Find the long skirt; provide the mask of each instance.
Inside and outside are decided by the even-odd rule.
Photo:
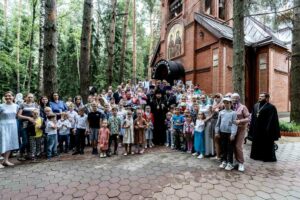
[[[213,156],[214,154],[214,142],[211,123],[210,121],[207,121],[205,129],[205,134],[204,138],[205,144],[205,155],[207,156],[211,156],[209,155]]]
[[[1,154],[11,150],[15,150],[19,148],[18,132],[17,123],[16,119],[9,119],[7,120],[1,120],[0,123],[0,152]]]
[[[204,131],[200,132],[198,131],[194,131],[194,148],[195,152],[203,154],[205,153],[204,137]]]

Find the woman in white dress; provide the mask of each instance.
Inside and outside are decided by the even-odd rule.
[[[1,155],[5,158],[2,164],[0,164],[0,168],[4,168],[4,166],[13,166],[14,164],[9,161],[9,157],[11,150],[14,150],[19,148],[18,135],[17,122],[16,118],[18,109],[18,105],[14,103],[13,102],[14,97],[12,92],[9,91],[4,94],[5,99],[5,103],[1,104],[0,105],[0,151]]]

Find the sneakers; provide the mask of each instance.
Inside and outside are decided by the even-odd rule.
[[[4,168],[5,166],[1,164],[0,165],[0,169]]]
[[[244,164],[239,163],[238,167],[238,171],[242,172],[246,171],[245,170]]]
[[[201,154],[196,158],[201,159],[203,158],[203,154]]]
[[[193,156],[198,156],[198,153],[196,152],[191,155]]]
[[[224,168],[222,169],[226,168],[227,164],[224,160],[221,164],[220,166],[219,164],[219,168]]]
[[[234,169],[234,166],[230,163],[228,163],[225,168],[225,170],[232,171],[230,170]]]

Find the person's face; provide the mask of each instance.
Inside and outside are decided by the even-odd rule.
[[[42,99],[42,103],[45,104],[49,103],[48,102],[48,98],[44,97]]]
[[[27,97],[27,102],[29,103],[33,102],[34,98],[32,94],[29,94]]]
[[[237,96],[233,96],[231,97],[232,103],[236,104],[237,102],[238,104],[239,98]]]
[[[105,111],[108,112],[109,110],[109,106],[107,104],[105,107]]]
[[[58,100],[59,99],[59,95],[56,93],[53,94],[53,99],[56,100]]]
[[[204,118],[204,114],[203,113],[199,113],[198,116],[199,119],[203,119]]]
[[[110,89],[107,94],[109,95],[107,96],[111,96],[112,95],[112,91]]]
[[[49,109],[45,110],[45,113],[47,117],[51,112],[51,110],[47,110]]]
[[[267,100],[265,96],[265,94],[260,94],[259,97],[259,102],[263,102]]]
[[[91,103],[93,102],[93,97],[91,96],[88,97],[88,102]]]
[[[175,109],[175,114],[178,115],[180,114],[180,110],[179,109]]]
[[[219,103],[220,103],[221,99],[220,96],[216,96],[215,99],[216,102]]]
[[[107,127],[107,125],[108,125],[106,121],[105,120],[102,124],[103,127]]]
[[[82,110],[80,110],[79,109],[78,114],[82,116],[83,114],[84,116],[84,111]]]
[[[97,110],[97,105],[95,104],[93,104],[92,107],[93,112],[96,112]]]
[[[200,98],[201,102],[205,103],[206,101],[206,97],[205,96],[201,96]]]
[[[167,115],[167,119],[171,119],[171,115]]]
[[[162,96],[162,94],[158,93],[156,94],[156,98],[160,99]]]
[[[80,104],[81,103],[81,99],[79,98],[76,99],[76,104]]]
[[[197,99],[198,98],[193,97],[192,100],[193,103],[196,103]]]
[[[150,113],[151,110],[148,106],[146,109],[146,112]]]
[[[137,111],[137,115],[140,119],[142,116],[142,112],[141,111]]]
[[[13,99],[13,97],[11,93],[7,93],[6,95],[5,93],[5,99],[6,103],[12,103]]]
[[[199,108],[198,105],[194,105],[193,107],[194,111],[198,111]]]
[[[230,109],[231,105],[231,102],[227,101],[222,102],[224,103],[225,109]]]
[[[184,96],[181,100],[181,102],[186,102],[186,98]]]
[[[34,111],[32,112],[33,116],[33,117],[37,117],[39,115],[38,111]]]
[[[117,114],[117,109],[113,109],[112,112],[112,113],[115,117]]]

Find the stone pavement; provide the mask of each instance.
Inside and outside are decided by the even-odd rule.
[[[220,199],[281,199],[300,199],[300,142],[290,143],[279,144],[278,159],[278,163],[265,163],[249,159],[249,144],[245,145],[246,161],[246,170],[243,174],[235,170],[230,172],[218,168],[218,162],[207,159],[200,160],[188,154],[175,151],[162,147],[153,148],[144,155],[122,156],[115,156],[105,159],[98,158],[89,154],[72,156],[64,155],[51,161],[43,161],[36,163],[26,163],[18,164],[14,167],[7,168],[0,170],[0,200],[13,199],[103,199],[194,199],[199,200]]]

